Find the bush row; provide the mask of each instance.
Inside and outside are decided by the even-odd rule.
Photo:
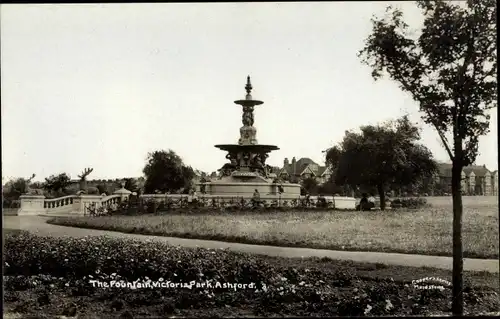
[[[417,209],[426,207],[430,206],[425,198],[418,197],[416,198],[402,198],[394,199],[391,203],[392,207],[399,207],[397,206],[404,208]]]
[[[223,200],[216,198],[212,199],[196,200],[189,202],[187,197],[178,199],[169,199],[158,201],[151,199],[135,199],[121,203],[114,210],[110,207],[100,207],[93,212],[90,208],[87,212],[91,215],[99,216],[122,215],[129,215],[165,213],[171,212],[182,213],[188,213],[227,212],[235,213],[236,212],[254,212],[299,211],[326,211],[335,209],[334,203],[325,199],[308,202],[305,200],[275,201],[271,203],[262,203],[258,205],[254,205],[251,199],[233,198]]]
[[[222,282],[247,284],[254,283],[256,289],[238,290],[196,288],[192,289],[168,289],[143,290],[141,294],[142,302],[151,304],[169,298],[174,301],[168,308],[240,307],[247,304],[265,313],[292,313],[300,315],[338,315],[343,316],[405,314],[419,314],[431,309],[445,309],[450,296],[450,290],[416,290],[411,284],[389,280],[363,280],[353,275],[345,268],[329,269],[299,268],[271,262],[264,257],[222,250],[200,249],[186,249],[171,246],[158,242],[112,239],[107,237],[67,238],[40,237],[24,233],[6,236],[5,247],[5,271],[7,291],[28,289],[42,285],[58,289],[69,289],[71,294],[77,296],[91,296],[107,294],[109,298],[128,298],[123,290],[105,290],[92,287],[89,283],[89,279],[100,280],[118,279],[130,282],[138,280],[159,280],[175,282]]]

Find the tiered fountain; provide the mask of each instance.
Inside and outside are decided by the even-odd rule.
[[[243,106],[243,110],[242,121],[243,125],[240,129],[240,137],[237,144],[227,144],[215,145],[215,147],[227,152],[226,159],[230,160],[219,170],[221,174],[220,178],[204,184],[206,194],[236,196],[246,198],[251,198],[255,190],[258,190],[263,199],[268,198],[270,199],[278,196],[284,199],[292,199],[299,198],[300,194],[300,184],[281,183],[270,171],[270,166],[266,165],[266,161],[271,151],[280,149],[274,145],[266,145],[258,144],[256,136],[257,131],[254,126],[254,107],[263,104],[263,102],[252,98],[251,94],[252,86],[248,75],[245,88],[247,93],[244,100],[238,100],[233,103]]]

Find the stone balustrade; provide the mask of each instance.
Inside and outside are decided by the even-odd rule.
[[[57,214],[80,215],[84,215],[88,213],[88,209],[92,206],[99,207],[103,206],[107,207],[113,204],[119,204],[123,196],[124,195],[112,195],[108,196],[92,195],[83,195],[71,195],[53,199],[47,199],[41,195],[24,195],[20,196],[21,207],[18,209],[17,215]]]
[[[71,206],[70,208],[73,208],[74,198],[78,196],[75,195],[71,195],[67,196],[53,199],[45,199],[44,202],[44,209],[63,208],[65,208],[65,210]]]
[[[102,198],[101,205],[106,207],[110,206],[114,204],[118,205],[120,203],[121,199],[121,195],[112,195]]]

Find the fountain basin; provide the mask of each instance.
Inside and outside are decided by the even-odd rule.
[[[286,199],[296,199],[300,198],[300,193],[301,185],[288,183],[276,184],[272,181],[259,176],[249,179],[244,179],[240,177],[232,176],[228,176],[221,179],[205,183],[205,192],[207,195],[228,196],[241,197],[247,199],[252,198],[255,191],[257,189],[262,199],[270,196],[274,198],[274,197],[279,195],[279,186],[281,185],[284,191],[281,195],[281,198]],[[198,191],[201,191],[201,184],[197,184]]]
[[[221,149],[221,150],[233,153],[242,152],[248,152],[257,153],[266,152],[270,152],[274,150],[279,150],[278,146],[272,145],[252,144],[248,145],[230,144],[218,144],[220,145],[215,145],[215,147]]]

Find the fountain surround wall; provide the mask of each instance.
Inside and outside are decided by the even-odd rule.
[[[257,137],[257,131],[254,126],[254,107],[264,103],[258,100],[253,99],[251,94],[252,86],[248,75],[245,89],[247,93],[245,99],[234,101],[235,104],[241,105],[243,109],[242,120],[243,125],[240,129],[240,137],[237,144],[223,144],[214,146],[228,153],[225,158],[229,161],[219,170],[220,176],[218,179],[203,183],[198,184],[198,189],[210,195],[226,195],[237,196],[245,198],[251,198],[255,190],[258,190],[262,199],[270,198],[278,196],[283,199],[295,199],[300,197],[300,185],[283,182],[277,179],[275,175],[271,174],[270,169],[266,162],[270,152],[279,149],[276,145],[270,145],[258,144]]]

